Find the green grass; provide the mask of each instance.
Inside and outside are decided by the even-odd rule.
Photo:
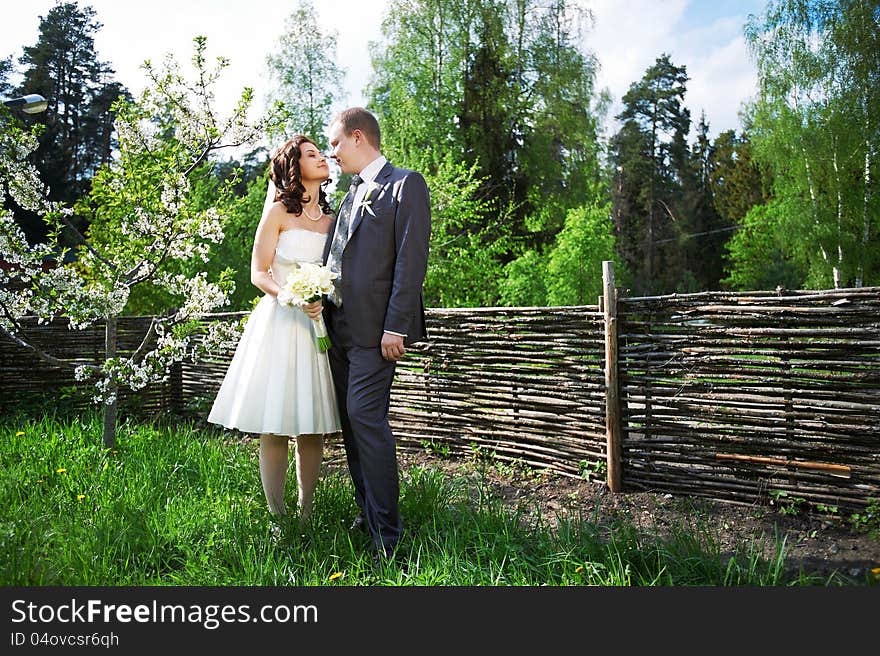
[[[836,585],[837,581],[786,573],[783,541],[776,541],[774,558],[765,561],[753,545],[743,545],[731,556],[722,554],[709,529],[675,529],[666,538],[646,537],[625,521],[603,528],[587,517],[560,519],[550,525],[540,522],[530,508],[507,509],[478,475],[449,476],[431,467],[415,467],[401,471],[401,508],[407,530],[397,552],[407,571],[392,563],[377,574],[372,571],[366,536],[348,534],[346,527],[355,513],[351,485],[342,466],[326,473],[318,486],[313,517],[306,526],[291,518],[275,523],[267,513],[258,476],[256,442],[229,440],[220,432],[184,423],[121,423],[117,436],[118,451],[102,449],[100,415],[78,418],[4,419],[0,428],[0,582],[4,585],[213,585],[308,586],[347,585],[562,586],[735,586]],[[290,472],[287,507],[295,507],[295,476]]]

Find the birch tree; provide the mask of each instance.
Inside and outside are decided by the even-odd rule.
[[[758,66],[759,95],[748,111],[756,158],[773,171],[774,222],[784,249],[807,269],[807,287],[858,286],[880,282],[880,221],[875,164],[880,137],[880,16],[875,0],[777,0],[770,3],[765,15],[751,19],[745,33]]]
[[[281,102],[286,119],[274,129],[272,136],[282,141],[296,133],[306,134],[322,149],[327,147],[325,128],[331,117],[331,108],[334,102],[342,101],[342,83],[345,73],[336,65],[336,33],[325,33],[320,30],[313,4],[308,0],[301,0],[297,8],[286,18],[282,34],[277,41],[275,49],[267,58],[273,89],[272,103]]]

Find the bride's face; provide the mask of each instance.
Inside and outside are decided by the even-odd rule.
[[[314,144],[308,143],[303,143],[300,148],[301,154],[299,161],[301,175],[303,182],[314,181],[324,181],[330,176],[330,170],[325,155]]]

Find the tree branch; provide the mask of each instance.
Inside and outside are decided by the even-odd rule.
[[[118,273],[117,267],[112,263],[103,257],[88,241],[85,237],[72,223],[67,217],[62,214],[61,218],[63,223],[74,232],[75,236],[79,238],[81,244],[85,246],[97,259],[111,270],[114,274]]]
[[[13,342],[30,351],[35,355],[48,364],[59,369],[74,369],[77,365],[62,360],[48,354],[41,349],[26,341],[16,334],[11,332],[4,326],[0,323],[0,331]],[[6,315],[17,327],[21,332],[25,332],[18,323],[11,319],[4,305],[3,309]],[[95,371],[100,371],[100,368],[94,365],[81,365]]]
[[[147,348],[147,345],[152,337],[156,334],[156,327],[159,323],[154,315],[153,316],[148,330],[141,343],[130,358],[134,363],[139,364],[145,356]]]

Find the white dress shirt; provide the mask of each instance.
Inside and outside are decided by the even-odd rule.
[[[355,190],[352,208],[352,216],[348,228],[350,237],[356,211],[367,212],[367,209],[359,210],[360,206],[364,199],[370,182],[372,183],[387,161],[386,157],[380,155],[363,169],[359,174],[362,181]]]

